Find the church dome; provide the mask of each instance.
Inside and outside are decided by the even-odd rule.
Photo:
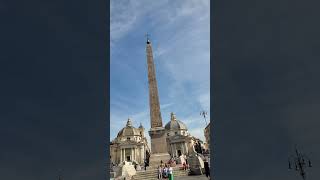
[[[122,128],[119,132],[117,136],[118,137],[134,136],[139,136],[140,134],[139,130],[138,129],[133,127],[132,124],[131,120],[129,119],[128,119],[126,127]]]
[[[165,129],[168,130],[187,130],[187,126],[182,122],[179,120],[177,120],[174,113],[171,113],[171,118],[170,122],[169,122],[165,125]]]

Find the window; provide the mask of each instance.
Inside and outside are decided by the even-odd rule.
[[[175,135],[179,134],[177,133],[179,132],[175,132]]]
[[[130,137],[127,137],[127,140],[130,140]]]

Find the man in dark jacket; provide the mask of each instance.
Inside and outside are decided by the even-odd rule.
[[[206,177],[210,178],[210,169],[208,161],[205,161],[204,164],[204,166]]]
[[[147,160],[145,160],[144,163],[145,170],[146,170],[147,164]]]

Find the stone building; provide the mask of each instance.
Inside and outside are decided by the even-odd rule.
[[[174,113],[171,113],[171,117],[169,122],[165,125],[166,134],[167,138],[166,137],[167,147],[168,153],[169,153],[171,157],[176,158],[181,156],[182,155],[188,156],[194,149],[194,145],[198,142],[202,142],[202,141],[189,134],[187,127],[183,122],[177,119]]]
[[[206,149],[210,149],[210,121],[209,123],[204,130],[204,134],[206,141]]]
[[[126,126],[120,130],[117,136],[110,144],[110,158],[111,162],[115,164],[119,164],[125,161],[134,162],[138,164],[143,164],[147,154],[150,150],[148,146],[147,140],[144,134],[144,128],[141,124],[138,128],[133,127],[130,119],[128,119]]]

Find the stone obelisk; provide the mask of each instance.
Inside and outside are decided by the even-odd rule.
[[[151,140],[151,150],[150,165],[158,165],[162,159],[164,163],[165,162],[170,159],[170,155],[168,154],[167,147],[165,132],[165,128],[163,127],[161,115],[159,98],[157,84],[156,75],[151,43],[148,37],[147,36],[146,49],[147,58],[148,72],[149,95],[150,118],[151,128],[149,132],[149,133]]]

